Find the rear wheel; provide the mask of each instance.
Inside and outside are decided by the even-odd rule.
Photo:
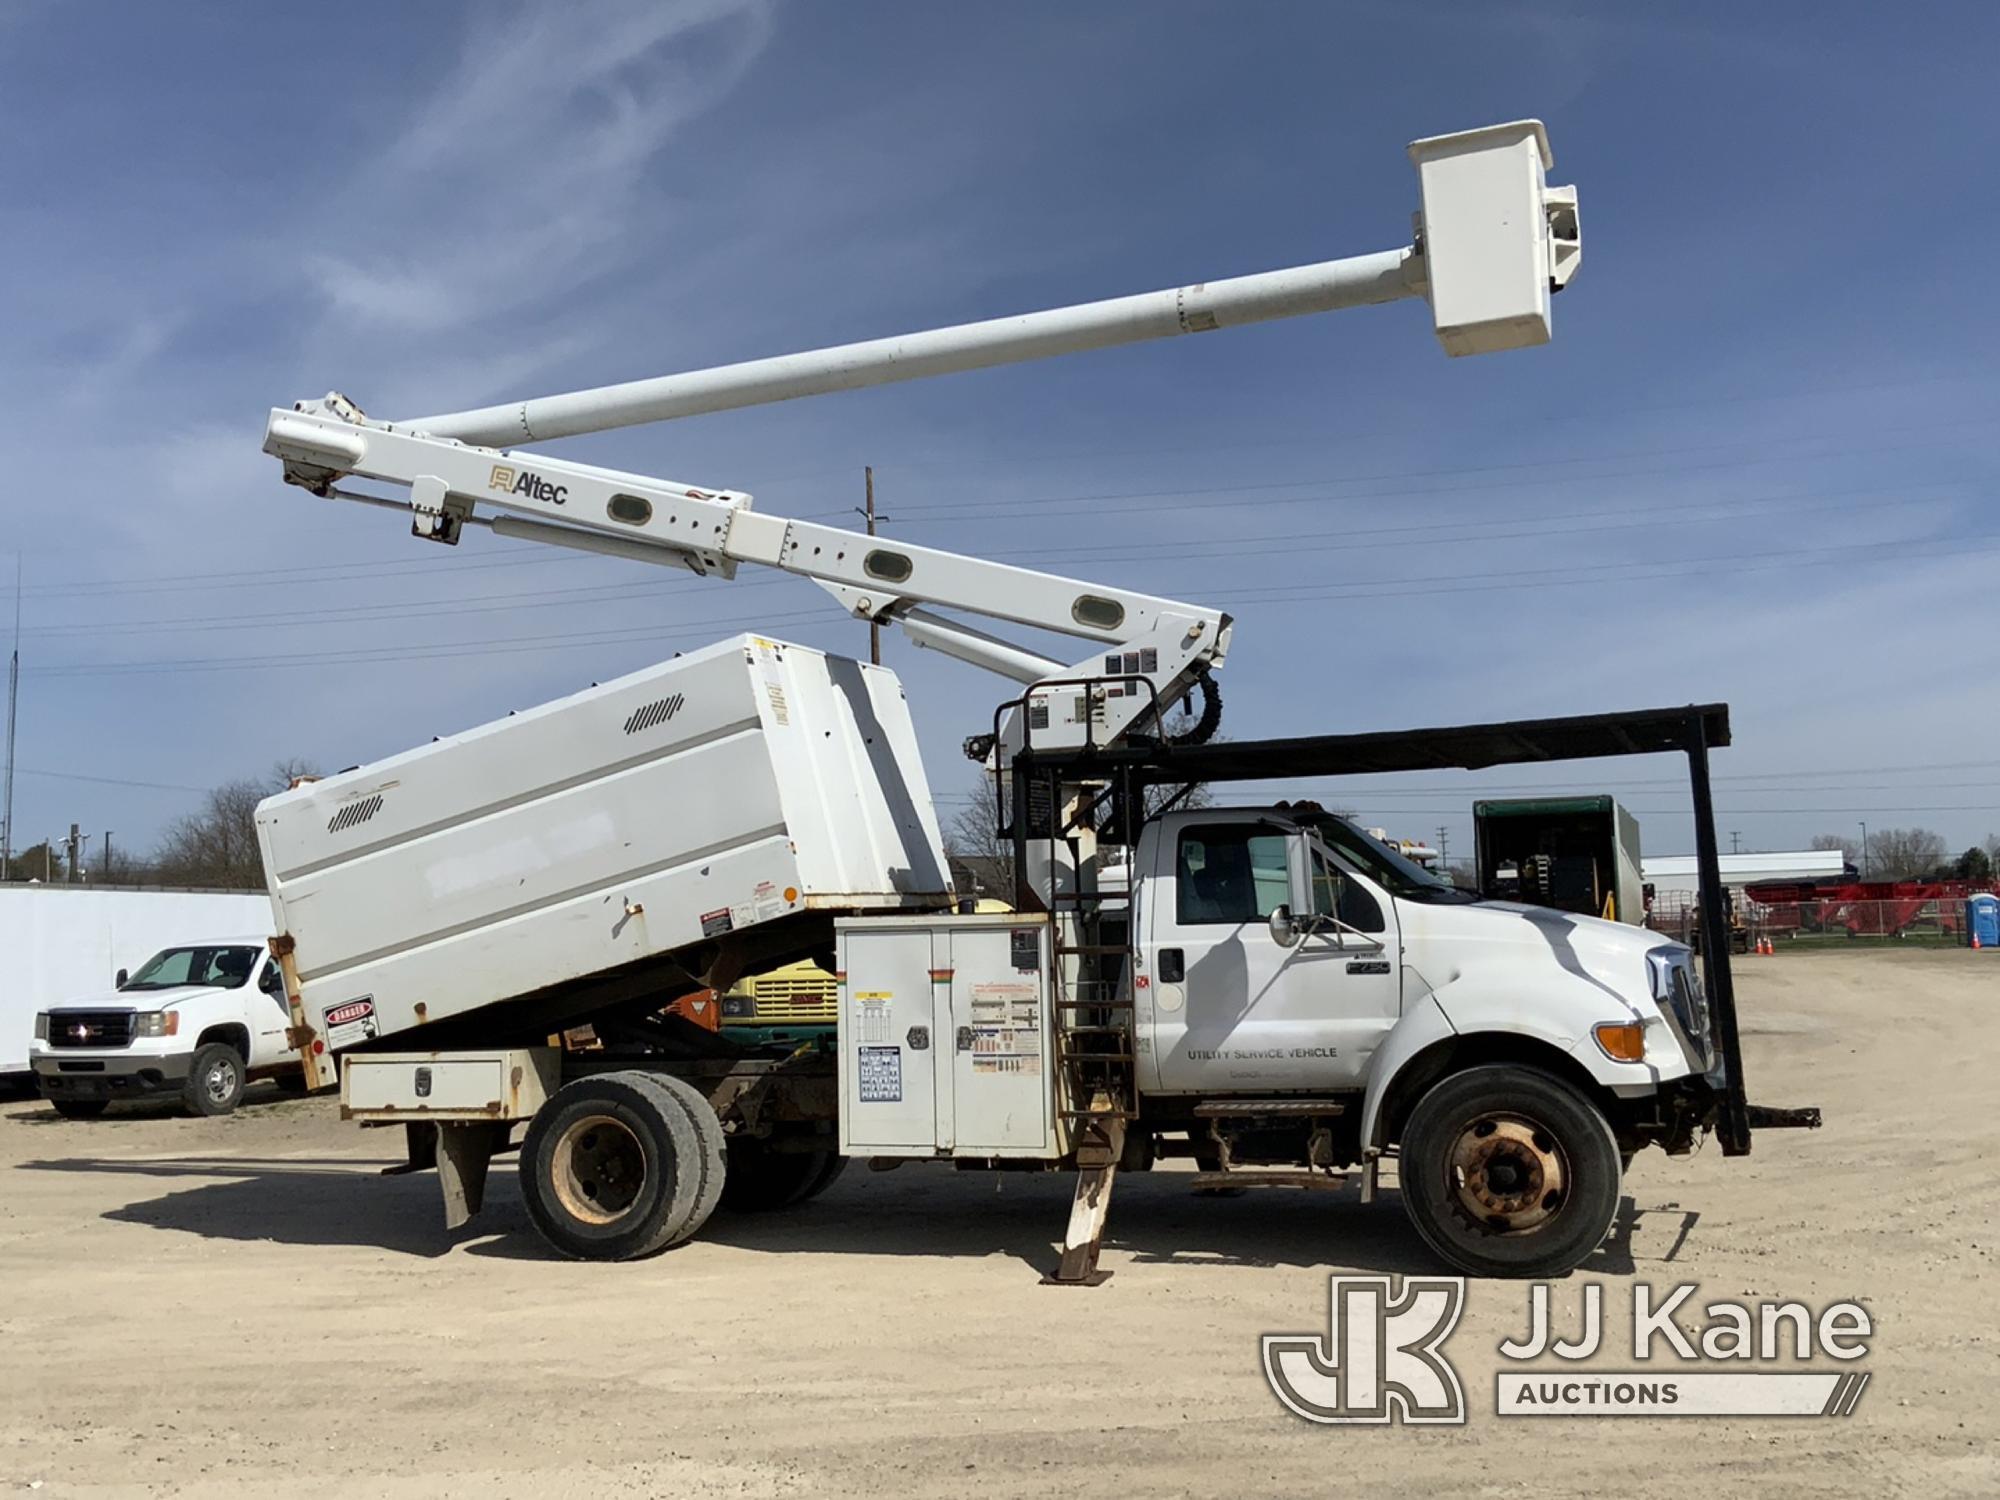
[[[103,1115],[110,1101],[99,1099],[54,1099],[49,1101],[56,1112],[66,1119],[93,1119]]]
[[[847,1159],[825,1150],[797,1152],[777,1152],[762,1142],[747,1140],[730,1143],[728,1177],[721,1202],[734,1213],[770,1212],[792,1206],[825,1190]]]
[[[819,1196],[834,1184],[847,1168],[850,1159],[835,1152],[828,1152],[825,1165],[796,1201],[803,1203]]]
[[[699,1176],[694,1204],[686,1221],[668,1241],[669,1246],[693,1235],[707,1222],[721,1200],[726,1184],[726,1139],[720,1120],[708,1099],[687,1082],[668,1075],[639,1075],[643,1081],[666,1094],[683,1110],[695,1132],[698,1144],[693,1165]]]
[[[579,1259],[623,1260],[655,1253],[684,1235],[704,1186],[703,1141],[681,1100],[648,1074],[621,1071],[582,1079],[563,1087],[534,1115],[522,1144],[520,1173],[526,1207],[539,1232],[560,1252]]]
[[[219,1116],[232,1112],[241,1098],[245,1084],[244,1058],[233,1047],[225,1043],[208,1043],[197,1048],[192,1060],[189,1075],[183,1089],[183,1103],[188,1113],[197,1116]]]
[[[1593,1103],[1555,1076],[1527,1066],[1489,1065],[1448,1075],[1419,1099],[1403,1130],[1398,1170],[1405,1206],[1420,1236],[1444,1260],[1467,1274],[1500,1277],[1540,1277],[1564,1274],[1580,1265],[1602,1242],[1616,1216],[1621,1180],[1621,1154],[1609,1124]]]

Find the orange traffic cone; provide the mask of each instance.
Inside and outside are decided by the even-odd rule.
[[[1978,931],[1976,929],[1971,932],[1971,941],[1970,945],[1973,950],[1977,951],[1981,949],[1982,945]]]

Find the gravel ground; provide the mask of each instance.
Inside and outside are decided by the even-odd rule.
[[[1396,1201],[1270,1189],[1213,1200],[1167,1170],[1119,1183],[1104,1262],[1115,1279],[1093,1291],[1038,1286],[1066,1214],[1068,1182],[908,1168],[884,1175],[852,1170],[821,1200],[787,1216],[717,1217],[700,1240],[643,1264],[599,1266],[553,1260],[528,1224],[510,1168],[498,1167],[485,1216],[458,1236],[441,1229],[431,1176],[379,1178],[399,1141],[338,1123],[332,1104],[257,1091],[235,1117],[200,1122],[149,1109],[66,1123],[35,1102],[0,1105],[0,1490],[66,1495],[939,1495],[1032,1493],[1490,1495],[1700,1494],[1989,1496],[2000,1492],[1995,1243],[2000,1237],[1992,1079],[2000,1072],[2000,954],[1871,952],[1739,961],[1752,1098],[1825,1107],[1826,1130],[1766,1133],[1749,1159],[1640,1157],[1619,1233],[1554,1299],[1571,1325],[1581,1284],[1603,1282],[1612,1368],[1631,1367],[1623,1324],[1635,1283],[1700,1282],[1707,1297],[1863,1301],[1875,1320],[1866,1398],[1849,1419],[1499,1419],[1492,1408],[1498,1341],[1527,1327],[1525,1289],[1476,1281],[1449,1347],[1472,1404],[1460,1428],[1312,1427],[1281,1410],[1260,1374],[1259,1335],[1324,1330],[1329,1272],[1435,1273]]]

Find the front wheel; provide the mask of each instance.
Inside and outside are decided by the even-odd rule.
[[[191,1062],[190,1072],[183,1090],[183,1105],[194,1116],[220,1116],[232,1112],[241,1098],[245,1084],[244,1060],[233,1047],[223,1043],[208,1043],[198,1048]]]
[[[1621,1155],[1610,1125],[1593,1103],[1555,1076],[1529,1066],[1485,1065],[1446,1076],[1418,1100],[1403,1130],[1398,1173],[1405,1206],[1419,1234],[1442,1259],[1470,1275],[1527,1278],[1562,1275],[1578,1267],[1603,1241],[1616,1215],[1621,1183]]]

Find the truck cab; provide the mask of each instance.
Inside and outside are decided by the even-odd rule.
[[[37,1014],[29,1059],[41,1094],[66,1118],[94,1118],[119,1098],[177,1097],[190,1115],[211,1116],[232,1112],[250,1078],[271,1075],[286,1083],[301,1077],[297,1056],[288,1049],[285,1032],[289,1021],[281,971],[263,936],[236,936],[168,946],[130,973],[120,972],[115,990],[70,1001]]]
[[[1690,950],[1643,928],[1464,893],[1347,821],[1308,803],[1166,813],[1144,826],[1132,865],[1133,1004],[1140,1133],[1186,1130],[1195,1156],[1208,1162],[1332,1166],[1398,1155],[1407,1197],[1420,1153],[1441,1156],[1423,1179],[1441,1190],[1440,1212],[1417,1216],[1426,1238],[1452,1263],[1492,1275],[1517,1251],[1535,1266],[1558,1264],[1548,1232],[1585,1181],[1608,1210],[1623,1164],[1647,1143],[1686,1152],[1698,1137],[1717,1048]]]

